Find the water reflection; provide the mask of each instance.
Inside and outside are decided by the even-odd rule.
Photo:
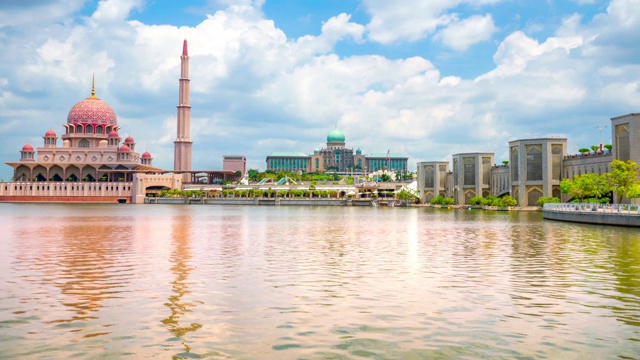
[[[69,217],[63,222],[48,221],[41,218],[41,226],[30,228],[20,228],[13,235],[17,240],[25,242],[14,261],[20,277],[34,287],[41,289],[36,297],[26,298],[25,302],[37,301],[48,302],[55,299],[62,307],[51,304],[44,320],[45,324],[68,329],[73,333],[79,333],[84,339],[110,334],[109,328],[115,324],[106,319],[102,319],[99,313],[103,309],[105,301],[121,298],[121,292],[131,281],[132,267],[125,255],[131,251],[131,242],[119,235],[131,233],[132,229],[131,225],[122,221],[117,228],[100,218],[90,217]],[[39,243],[40,239],[46,242]]]
[[[640,353],[640,234],[635,230],[543,221],[538,214],[405,208],[335,208],[168,206],[40,207],[31,206],[20,212],[0,211],[0,221],[7,224],[0,247],[0,358],[160,358],[169,353],[176,358],[292,359],[297,358],[632,358]]]
[[[190,353],[191,349],[185,336],[189,333],[196,331],[203,326],[201,323],[193,322],[186,324],[183,318],[188,313],[193,311],[196,308],[197,302],[187,300],[188,295],[192,293],[190,289],[190,281],[189,277],[194,268],[190,263],[192,258],[191,251],[191,240],[192,220],[190,215],[177,215],[173,217],[171,236],[172,249],[170,259],[171,266],[170,271],[175,277],[171,284],[171,294],[164,305],[170,310],[170,315],[162,321],[172,335],[180,340],[186,353]],[[179,354],[175,356],[178,358],[184,356]]]

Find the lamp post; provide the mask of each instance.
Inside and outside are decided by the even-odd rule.
[[[604,151],[603,150],[602,137],[602,130],[606,128],[608,126],[604,125],[606,126],[595,126],[595,128],[599,130],[600,136],[600,152]]]

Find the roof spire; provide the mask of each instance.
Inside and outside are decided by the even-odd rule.
[[[188,56],[188,52],[187,41],[186,38],[183,43],[183,51],[182,56]]]
[[[95,93],[95,73],[93,73],[92,83],[91,98],[96,98]]]

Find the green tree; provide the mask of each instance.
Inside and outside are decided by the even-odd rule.
[[[617,193],[619,197],[619,203],[626,197],[629,198],[637,198],[639,194],[640,190],[637,189],[640,184],[638,180],[639,173],[638,164],[630,160],[625,161],[617,160],[613,160],[610,165],[612,171],[604,175],[608,181],[611,189]]]
[[[401,200],[407,202],[415,201],[418,197],[418,195],[412,191],[408,189],[403,187],[401,190],[396,193],[396,197]]]
[[[598,199],[608,194],[612,191],[611,180],[609,174],[600,175],[593,173],[589,173],[578,176],[575,176],[573,180],[569,179],[563,179],[560,184],[561,192],[566,194],[573,198],[577,199],[581,202],[586,198],[594,198]]]
[[[259,181],[258,178],[259,171],[255,169],[250,169],[247,171],[248,177],[248,179],[251,181]]]
[[[591,149],[594,153],[599,151],[600,149],[601,148],[597,145],[593,145],[590,147]]]

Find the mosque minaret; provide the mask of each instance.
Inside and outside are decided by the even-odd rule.
[[[192,142],[190,138],[190,112],[191,108],[189,104],[189,82],[189,60],[187,44],[187,40],[184,40],[183,46],[183,50],[181,58],[181,76],[179,80],[179,103],[177,107],[177,137],[174,143],[174,171],[190,171],[192,168]]]

